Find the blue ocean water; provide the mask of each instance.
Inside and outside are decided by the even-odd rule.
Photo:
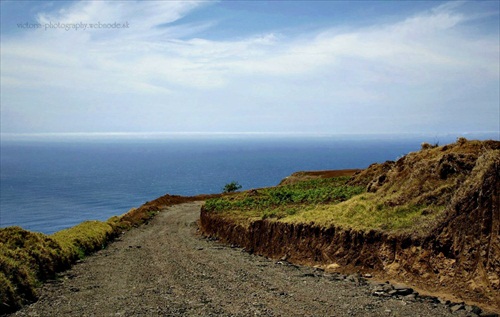
[[[295,171],[355,168],[364,168],[372,163],[395,159],[411,151],[419,150],[422,141],[433,143],[436,139],[419,136],[396,137],[392,136],[375,137],[371,136],[288,136],[224,135],[220,136],[198,136],[143,138],[122,138],[2,139],[1,145],[0,194],[0,227],[17,225],[29,230],[50,233],[73,226],[85,220],[105,220],[112,216],[122,214],[135,207],[165,194],[192,195],[221,192],[223,186],[230,181],[237,181],[246,189],[273,186]],[[456,136],[439,139],[442,144],[454,141]]]

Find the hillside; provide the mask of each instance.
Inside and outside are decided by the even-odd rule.
[[[397,161],[374,164],[350,177],[320,178],[309,177],[306,181],[289,183],[285,180],[281,186],[242,193],[232,196],[208,200],[201,213],[201,227],[206,235],[219,237],[224,241],[237,244],[257,253],[300,263],[374,274],[380,277],[414,285],[429,293],[446,293],[458,299],[484,304],[500,311],[500,141],[470,141],[460,138],[456,143],[443,146],[422,145],[422,150],[405,155]]]

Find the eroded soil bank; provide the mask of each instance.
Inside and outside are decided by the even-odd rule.
[[[293,265],[286,261],[275,261],[250,254],[238,248],[205,239],[197,233],[197,223],[201,202],[191,202],[170,207],[158,213],[149,223],[127,232],[116,241],[59,276],[57,280],[44,285],[37,302],[18,311],[14,316],[360,316],[419,316],[424,317],[447,316],[471,316],[470,312],[463,310],[452,313],[449,306],[434,302],[423,302],[372,295],[375,285],[367,285],[357,278],[343,278],[307,267]]]

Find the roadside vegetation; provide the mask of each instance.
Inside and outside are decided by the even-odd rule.
[[[228,196],[224,196],[207,200],[205,206],[205,210],[229,215],[244,222],[253,220],[270,218],[279,219],[285,218],[314,208],[318,205],[333,204],[339,203],[364,192],[364,187],[347,185],[349,178],[345,176],[325,179],[317,179],[286,185],[249,191]]]
[[[20,227],[9,227],[0,229],[0,316],[6,313],[12,312],[27,304],[36,300],[37,296],[37,287],[41,286],[45,281],[56,278],[56,274],[71,267],[71,265],[92,253],[102,249],[110,242],[124,231],[148,222],[162,209],[173,204],[196,200],[203,200],[208,196],[185,197],[165,195],[138,208],[132,209],[124,215],[113,217],[106,221],[87,221],[73,227],[49,235],[25,230]]]
[[[469,141],[460,137],[456,143],[442,146],[423,143],[420,151],[410,153],[396,162],[390,161],[380,164],[376,163],[352,176],[325,178],[319,172],[316,179],[311,179],[312,174],[308,174],[304,181],[300,181],[300,176],[291,184],[245,192],[230,196],[225,196],[207,201],[204,207],[206,211],[215,213],[232,219],[240,224],[249,225],[252,221],[265,219],[290,223],[301,223],[327,227],[331,226],[364,230],[382,230],[388,232],[410,233],[414,235],[425,235],[443,219],[446,209],[457,190],[470,175],[478,160],[483,154],[498,151],[500,143],[495,141]]]
[[[308,223],[324,227],[334,226],[339,227],[363,230],[369,230],[400,231],[398,232],[410,231],[413,233],[422,233],[427,229],[431,228],[438,216],[440,216],[444,210],[444,206],[432,205],[420,205],[409,203],[396,206],[392,206],[372,193],[364,193],[347,201],[336,204],[328,204],[301,211],[282,220],[289,223]]]
[[[232,218],[242,224],[248,225],[251,221],[263,219],[276,220],[291,223],[306,223],[325,227],[332,226],[360,229],[401,230],[412,228],[418,223],[420,228],[426,228],[425,223],[431,221],[444,210],[444,206],[435,205],[407,203],[399,205],[392,205],[385,198],[381,198],[375,194],[366,192],[365,186],[349,185],[350,177],[337,177],[333,178],[309,180],[300,182],[294,184],[249,191],[235,195],[216,198],[208,200],[204,207],[206,211],[213,212]]]
[[[97,250],[102,249],[115,234],[113,223],[94,221],[90,221],[78,225],[69,229],[63,230],[52,235],[45,235],[41,233],[31,232],[18,227],[9,227],[0,230],[0,298],[2,311],[12,311],[36,299],[36,287],[40,286],[43,281],[54,278],[56,273],[68,268],[76,261]]]

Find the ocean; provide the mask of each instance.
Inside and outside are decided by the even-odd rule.
[[[446,144],[455,141],[457,135],[440,136],[410,135],[355,136],[349,135],[264,135],[255,134],[184,135],[86,135],[19,137],[2,137],[0,152],[0,227],[20,226],[28,230],[49,234],[75,225],[86,220],[105,220],[115,215],[119,215],[165,194],[180,195],[195,195],[221,192],[226,183],[236,181],[246,189],[274,186],[287,176],[296,171],[356,168],[365,168],[372,163],[394,160],[410,152],[419,150],[422,142]],[[492,134],[478,136],[483,139],[496,137]]]

